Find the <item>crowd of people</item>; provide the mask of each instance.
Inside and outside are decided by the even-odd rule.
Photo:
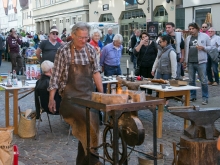
[[[69,97],[77,97],[85,99],[91,99],[91,94],[94,90],[94,86],[96,86],[96,91],[101,92],[106,91],[106,86],[102,85],[101,73],[103,72],[105,76],[122,75],[120,64],[123,50],[123,36],[119,34],[114,34],[110,27],[107,33],[104,38],[101,42],[102,32],[98,29],[91,29],[87,23],[80,22],[74,25],[70,35],[66,35],[66,29],[63,29],[62,33],[59,38],[59,32],[56,26],[51,27],[48,35],[41,32],[32,37],[27,33],[25,37],[17,35],[15,29],[11,29],[8,37],[0,36],[0,54],[4,47],[3,43],[6,41],[6,46],[9,50],[13,70],[19,71],[22,64],[19,49],[20,45],[29,40],[33,40],[36,51],[36,55],[40,62],[42,70],[45,75],[38,80],[36,89],[36,94],[41,96],[40,91],[48,89],[47,95],[43,94],[48,102],[47,112],[56,113],[59,107],[59,112],[63,117],[72,127],[73,135],[79,139],[77,164],[84,164],[89,156],[85,154],[86,138],[85,140],[86,124],[85,111],[80,107],[70,102]],[[189,36],[184,40],[181,30],[176,28],[174,23],[168,22],[166,25],[166,32],[159,36],[156,40],[152,40],[150,35],[145,31],[135,30],[130,39],[130,45],[128,49],[134,69],[139,71],[137,76],[142,76],[146,78],[152,78],[168,80],[169,79],[181,79],[184,75],[184,69],[187,68],[189,76],[189,85],[196,86],[196,73],[201,83],[202,93],[202,104],[208,104],[208,85],[219,86],[218,62],[220,47],[220,37],[215,34],[215,29],[204,23],[201,29],[195,22],[188,25]],[[98,141],[97,128],[98,130],[98,113],[91,111],[91,146],[97,145]],[[192,90],[190,101],[194,101],[197,99],[195,90]],[[60,106],[56,105],[57,95],[61,95],[62,99]],[[90,155],[93,163],[98,164],[100,163],[97,157]],[[147,94],[151,95],[152,91],[148,89]],[[39,103],[37,106],[39,110]]]

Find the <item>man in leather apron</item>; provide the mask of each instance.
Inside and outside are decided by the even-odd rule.
[[[54,95],[56,90],[58,89],[59,93],[62,97],[62,101],[60,107],[60,113],[63,117],[65,121],[71,125],[72,129],[72,134],[79,140],[78,147],[78,154],[76,160],[76,165],[87,165],[90,163],[92,165],[100,165],[99,159],[92,155],[89,163],[88,161],[88,154],[86,148],[87,141],[86,138],[86,111],[85,107],[82,107],[72,103],[69,98],[76,97],[91,100],[91,94],[94,90],[94,82],[99,92],[103,92],[102,83],[100,74],[99,65],[97,61],[97,57],[95,49],[89,44],[87,42],[89,34],[90,28],[88,24],[81,22],[73,26],[71,35],[73,40],[62,47],[58,51],[55,58],[54,65],[53,73],[51,77],[50,84],[48,89],[50,92],[49,107],[50,111],[54,113],[56,111],[55,107]],[[98,111],[92,110],[90,112],[91,119],[90,124],[90,130],[91,146],[98,146],[99,128],[99,120]],[[97,152],[93,150],[92,152]]]

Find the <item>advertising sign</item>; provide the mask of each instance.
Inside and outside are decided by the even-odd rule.
[[[147,30],[148,34],[152,37],[157,37],[158,35],[158,22],[147,22]]]
[[[29,80],[36,80],[37,78],[41,73],[40,68],[40,64],[26,64],[26,79]]]

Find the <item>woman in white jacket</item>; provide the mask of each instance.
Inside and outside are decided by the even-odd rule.
[[[157,57],[154,63],[151,74],[157,79],[161,79],[159,78],[166,80],[174,78],[173,79],[177,78],[176,77],[177,63],[177,56],[171,44],[171,42],[172,38],[170,36],[166,35],[167,36],[161,36],[159,41],[158,52]],[[155,74],[156,71],[156,76]]]

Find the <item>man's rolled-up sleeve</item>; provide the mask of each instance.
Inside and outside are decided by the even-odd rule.
[[[55,89],[58,89],[59,80],[61,79],[62,74],[64,67],[63,65],[65,61],[64,62],[63,53],[61,50],[62,49],[58,49],[57,53],[56,54],[54,62],[54,66],[52,75],[50,79],[49,88],[48,86],[48,91]]]

